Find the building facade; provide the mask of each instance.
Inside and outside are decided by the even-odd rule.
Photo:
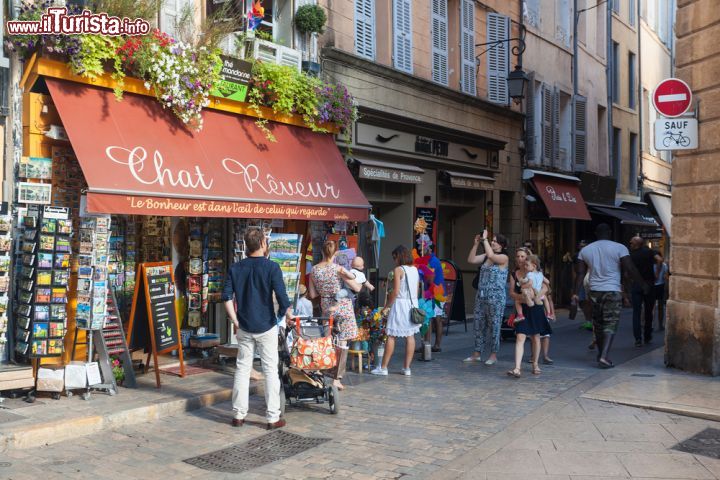
[[[720,44],[717,40],[719,32],[717,3],[711,0],[699,0],[694,2],[678,2],[676,29],[677,40],[676,75],[688,83],[701,107],[699,111],[699,147],[695,150],[677,152],[673,160],[672,175],[673,195],[672,208],[673,222],[671,256],[671,273],[665,359],[668,366],[711,375],[720,375],[720,256],[720,142],[720,101],[720,79],[716,73],[719,65]]]
[[[337,143],[346,151],[347,161],[373,208],[373,214],[385,224],[385,237],[377,269],[381,281],[392,267],[390,252],[396,245],[416,246],[413,224],[420,215],[433,222],[432,237],[438,257],[455,261],[465,280],[466,311],[470,312],[474,293],[470,285],[476,268],[465,262],[474,237],[484,228],[507,235],[514,246],[521,241],[523,210],[520,181],[521,169],[522,113],[509,99],[506,77],[516,60],[506,39],[519,35],[520,1],[433,0],[429,3],[406,0],[347,0],[328,2],[321,0],[329,19],[325,34],[318,39],[324,78],[346,85],[359,104],[360,117],[350,135]],[[486,47],[474,47],[479,43],[498,42]]]

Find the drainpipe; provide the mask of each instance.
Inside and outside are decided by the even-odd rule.
[[[612,10],[608,1],[605,3],[606,13],[606,42],[607,46],[606,59],[607,95],[607,121],[608,143],[608,154],[609,166],[616,180],[616,196],[617,194],[617,182],[618,172],[614,172],[614,166],[611,160],[614,155],[613,113],[613,65],[612,15]]]
[[[572,123],[571,130],[572,135],[571,142],[571,155],[572,161],[571,168],[574,173],[576,165],[576,160],[575,156],[576,152],[576,142],[577,138],[576,127],[576,118],[577,114],[576,109],[576,103],[579,92],[578,91],[578,23],[579,19],[578,6],[578,0],[573,0],[573,47],[572,70],[572,75],[573,95],[571,109],[571,119]]]
[[[637,38],[638,51],[637,56],[638,85],[637,92],[638,101],[637,102],[639,124],[638,135],[638,151],[637,155],[638,169],[638,176],[635,180],[637,187],[639,199],[642,201],[643,197],[645,176],[644,178],[643,158],[644,144],[643,140],[644,136],[643,110],[642,109],[643,105],[642,70],[642,50],[641,33],[642,29],[641,22],[641,1],[636,2],[637,10],[636,14]]]

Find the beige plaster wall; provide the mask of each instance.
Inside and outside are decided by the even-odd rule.
[[[627,7],[618,15],[613,12],[612,29],[612,39],[619,44],[618,62],[620,71],[619,86],[619,97],[613,104],[613,127],[621,129],[621,143],[620,178],[618,185],[617,193],[621,195],[632,196],[636,194],[629,186],[630,166],[630,133],[639,134],[639,129],[637,87],[638,71],[638,45],[637,26],[631,26],[627,21]],[[635,71],[635,83],[632,87],[636,98],[634,109],[629,107],[630,93],[628,59],[629,52],[636,54]]]

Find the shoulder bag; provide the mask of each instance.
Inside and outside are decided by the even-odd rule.
[[[410,319],[413,324],[421,325],[425,323],[426,317],[426,313],[423,309],[413,306],[412,307],[410,313]],[[409,295],[411,295],[411,306],[412,304],[412,291],[410,287],[407,270],[403,269],[405,274],[406,282],[408,289]]]

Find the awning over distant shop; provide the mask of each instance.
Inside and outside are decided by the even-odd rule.
[[[530,180],[546,207],[550,218],[565,219],[590,220],[591,218],[585,203],[579,189],[577,178],[564,175],[553,174],[547,175],[543,173],[531,170],[524,172],[524,178]]]
[[[660,226],[655,217],[646,203],[642,202],[622,202],[621,206],[650,224],[656,228]]]
[[[671,197],[659,194],[649,193],[649,197],[666,231],[668,236],[671,236],[671,223],[672,219],[671,208]]]
[[[45,79],[88,184],[87,206],[88,212],[148,215],[365,221],[370,207],[349,171],[331,135],[315,133],[305,128],[270,122],[268,126],[278,142],[269,142],[251,118],[207,109],[203,112],[204,126],[200,132],[190,132],[153,98],[126,93],[119,103],[110,90],[49,78]]]
[[[633,212],[621,207],[599,206],[591,205],[590,210],[594,213],[614,218],[620,221],[621,225],[626,225],[651,228],[657,228],[657,223],[653,220],[644,218]]]
[[[445,171],[449,178],[450,187],[478,190],[490,190],[494,189],[495,178],[491,176],[487,176],[453,171]]]

